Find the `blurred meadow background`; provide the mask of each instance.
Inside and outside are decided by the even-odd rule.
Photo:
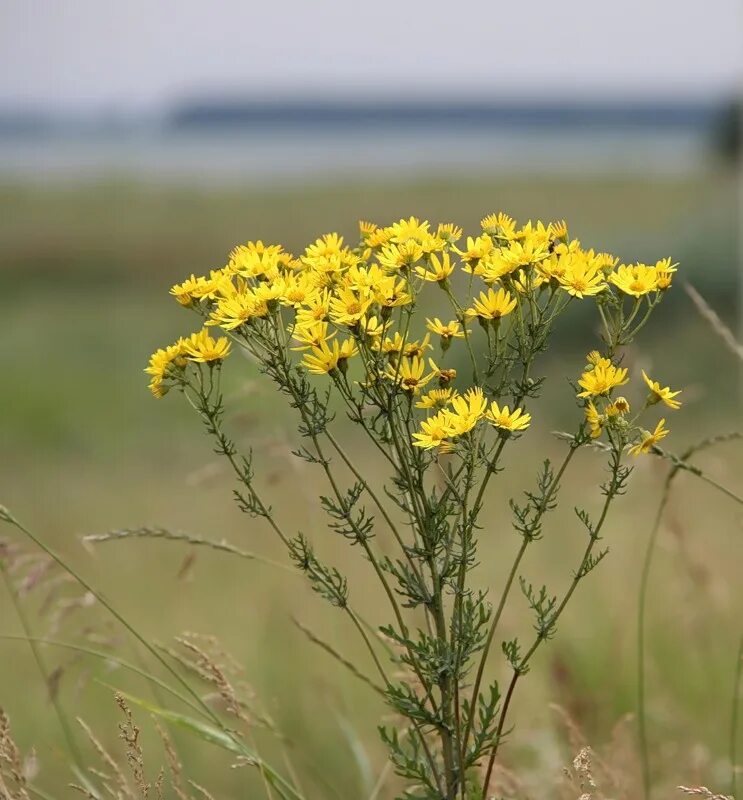
[[[214,636],[240,665],[257,709],[272,718],[285,740],[257,727],[255,739],[265,755],[281,764],[284,750],[311,798],[370,798],[385,763],[375,728],[386,712],[376,697],[296,628],[294,618],[364,665],[353,631],[291,572],[254,560],[148,540],[83,545],[82,535],[147,525],[209,536],[280,562],[285,558],[265,526],[242,515],[232,500],[233,482],[180,396],[152,400],[142,370],[151,351],[194,329],[195,321],[167,295],[172,283],[223,265],[232,246],[258,238],[297,253],[321,234],[334,230],[353,242],[360,218],[388,224],[405,215],[458,224],[474,234],[483,215],[500,209],[519,219],[567,219],[572,237],[628,261],[680,261],[677,283],[625,359],[635,377],[643,368],[685,394],[667,445],[677,454],[699,439],[740,428],[741,363],[689,300],[682,283],[691,282],[736,336],[741,329],[741,11],[734,0],[674,4],[674,14],[633,0],[612,11],[582,1],[495,6],[470,0],[452,10],[443,4],[377,2],[366,7],[224,3],[221,9],[191,0],[177,7],[86,2],[42,9],[11,0],[0,8],[0,301],[5,324],[0,343],[0,502],[57,549],[151,640],[169,647],[185,631]],[[691,475],[678,477],[661,529],[648,596],[648,726],[657,797],[674,797],[679,783],[727,787],[735,656],[743,629],[741,509]],[[636,787],[636,613],[640,568],[667,467],[648,457],[638,461],[628,496],[618,503],[605,537],[612,553],[581,588],[554,641],[541,652],[519,698],[503,765],[524,770],[526,788],[501,788],[503,797],[558,797],[561,772],[585,740]],[[385,621],[365,563],[331,537],[315,507],[322,477],[288,454],[297,440],[293,419],[249,363],[233,359],[225,366],[228,424],[239,443],[253,447],[265,489],[288,529],[301,528],[350,576],[354,603],[372,624]],[[505,502],[532,486],[540,463],[561,451],[550,432],[571,425],[576,411],[568,382],[583,366],[587,340],[598,346],[596,319],[573,312],[541,370],[550,379],[528,434],[512,453],[510,468],[491,489],[492,529],[484,533],[480,553],[483,586],[500,580],[517,548]],[[138,665],[146,656],[104,612],[42,562],[19,559],[35,550],[7,525],[0,539],[16,566],[9,576],[35,635],[114,652]],[[0,644],[0,698],[21,749],[37,752],[39,785],[55,798],[73,797],[65,740],[27,643],[4,639]],[[82,717],[112,751],[121,752],[111,686],[151,699],[148,683],[109,662],[44,645],[53,690],[87,763],[96,757],[73,718]],[[563,586],[581,547],[571,505],[590,488],[598,503],[601,459],[583,453],[524,571]],[[247,768],[230,770],[230,756],[175,731],[174,738],[189,775],[219,798],[259,797],[260,778]],[[716,480],[743,494],[743,452],[733,443],[706,452],[697,462]],[[5,585],[0,588],[0,635],[23,635],[23,626]],[[146,712],[135,708],[153,773],[164,759]],[[531,624],[525,608],[506,619],[504,635],[514,635]],[[357,459],[367,456],[341,421]],[[375,482],[383,478],[376,460],[366,464]],[[393,779],[377,795],[392,797]]]

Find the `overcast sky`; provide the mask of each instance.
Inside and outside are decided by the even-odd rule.
[[[743,0],[437,0],[214,0],[210,3],[193,0],[0,0],[0,104],[24,104],[157,106],[185,96],[213,92],[260,93],[377,94],[394,92],[398,96],[445,94],[596,96],[722,95],[743,86]]]

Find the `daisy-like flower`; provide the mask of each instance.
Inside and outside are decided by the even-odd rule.
[[[661,387],[659,382],[652,380],[643,369],[642,374],[643,378],[650,391],[648,398],[648,405],[653,405],[659,402],[663,402],[667,406],[672,409],[677,409],[681,406],[681,402],[673,399],[681,393],[681,390],[673,391],[668,387]]]
[[[453,368],[439,368],[433,359],[429,357],[429,365],[433,373],[433,377],[437,380],[440,387],[445,388],[457,377],[457,370]]]
[[[420,398],[415,404],[416,408],[427,409],[439,409],[444,408],[450,404],[453,399],[458,396],[456,390],[452,388],[442,388],[430,390],[420,397]]]
[[[245,245],[241,245],[233,249],[229,256],[228,269],[231,273],[248,278],[257,278],[263,276],[274,276],[279,266],[283,249],[281,245],[272,245],[266,246],[260,241],[255,243],[251,242]]]
[[[444,284],[454,271],[454,265],[452,265],[449,253],[443,253],[440,258],[435,254],[430,255],[430,265],[416,267],[415,271],[417,275],[426,281]]]
[[[470,317],[477,317],[482,320],[493,320],[498,319],[512,312],[516,306],[517,301],[507,290],[500,288],[496,293],[491,287],[487,293],[481,292],[478,298],[474,299],[473,306],[465,311],[465,314]]]
[[[529,235],[521,241],[514,240],[510,242],[508,247],[501,250],[501,255],[504,261],[510,265],[512,269],[523,267],[540,262],[549,256],[549,236],[544,230],[536,235]]]
[[[628,382],[627,369],[614,366],[611,362],[607,364],[600,362],[591,369],[584,372],[578,382],[583,391],[578,393],[577,397],[586,397],[608,395],[611,390],[617,386],[623,385]]]
[[[488,255],[494,248],[493,243],[489,236],[484,235],[476,238],[467,237],[465,250],[461,250],[455,247],[454,249],[468,265],[470,272],[478,264],[481,259]]]
[[[655,268],[642,264],[622,265],[609,275],[609,281],[619,288],[624,293],[638,298],[658,290],[658,275]]]
[[[392,273],[411,266],[423,256],[423,250],[419,243],[413,239],[409,239],[399,244],[390,244],[384,247],[378,257],[380,265]]]
[[[629,449],[629,453],[636,456],[650,452],[660,441],[668,435],[669,430],[665,428],[665,419],[661,419],[653,432],[643,431],[643,438]]]
[[[598,350],[593,350],[586,356],[587,365],[586,369],[602,364],[605,366],[612,364],[610,360],[602,356]]]
[[[605,419],[598,411],[592,401],[589,401],[585,408],[585,416],[589,431],[592,438],[598,438],[602,432]]]
[[[358,223],[360,235],[362,239],[366,240],[378,229],[378,225],[376,223],[360,220]]]
[[[303,261],[311,265],[313,261],[335,255],[339,255],[344,249],[343,242],[343,237],[335,233],[329,233],[317,239],[314,244],[307,246],[304,256]]]
[[[423,359],[417,356],[410,359],[404,359],[393,365],[387,365],[385,375],[389,379],[393,381],[405,391],[411,394],[417,395],[424,386],[434,377],[433,373],[424,374],[425,368],[425,363]]]
[[[495,249],[481,259],[477,267],[476,272],[487,284],[491,284],[512,273],[520,269],[520,265],[504,257],[505,249]]]
[[[590,262],[587,258],[572,257],[567,262],[564,273],[558,279],[561,287],[571,295],[580,299],[598,294],[606,288],[604,273]]]
[[[422,341],[418,341],[406,342],[402,352],[405,357],[410,358],[423,358],[426,350],[432,349],[430,342],[430,335],[426,334]]]
[[[421,422],[420,431],[413,433],[413,446],[420,447],[426,449],[431,449],[439,447],[445,444],[447,439],[452,435],[450,427],[450,415],[448,411],[443,410]]]
[[[437,238],[449,244],[453,244],[461,238],[463,231],[461,227],[456,225],[453,223],[439,223],[436,233]]]
[[[404,280],[396,280],[393,276],[389,276],[388,279],[379,284],[376,288],[374,296],[374,301],[384,308],[389,309],[402,306],[409,305],[413,299],[411,295],[407,290],[407,286]]]
[[[361,318],[365,315],[371,304],[371,298],[355,292],[349,289],[342,289],[331,297],[329,309],[330,317],[333,322],[338,325],[353,326],[357,324]]]
[[[442,350],[446,351],[449,347],[453,338],[464,338],[464,334],[461,325],[458,321],[454,320],[444,323],[440,319],[436,317],[432,319],[426,317],[426,324],[427,330],[434,334],[439,336]]]
[[[399,243],[404,243],[411,239],[419,241],[428,235],[429,221],[422,222],[415,217],[411,216],[408,220],[402,219],[390,226],[392,233],[392,241]]]
[[[283,305],[296,308],[305,303],[313,295],[318,292],[311,274],[305,273],[300,273],[296,274],[290,273],[283,279],[283,289],[279,299]]]
[[[211,363],[220,361],[227,357],[232,346],[226,337],[212,338],[206,329],[202,329],[200,332],[193,334],[187,339],[183,340],[183,350],[185,355],[192,361],[200,363]]]
[[[359,327],[359,334],[366,337],[368,341],[375,342],[382,333],[384,329],[384,323],[375,316],[366,316],[360,320]]]
[[[655,268],[657,280],[657,285],[659,290],[665,290],[671,287],[673,275],[676,271],[677,264],[671,264],[671,257],[656,262]]]
[[[310,352],[305,354],[303,358],[302,363],[312,374],[328,374],[337,369],[341,351],[338,341],[334,340],[331,344],[327,341],[321,341],[318,347],[312,347]]]
[[[497,402],[493,401],[489,409],[485,415],[486,419],[497,428],[503,431],[510,432],[516,432],[524,430],[529,427],[531,419],[531,415],[525,412],[520,408],[516,408],[512,413],[507,405],[500,407]]]
[[[514,238],[516,234],[516,224],[514,218],[502,212],[487,215],[482,219],[480,223],[483,230],[486,234],[508,239]]]
[[[458,436],[468,432],[473,429],[484,415],[487,407],[487,402],[480,387],[475,387],[467,391],[464,395],[454,397],[451,402],[450,427],[454,434]]]
[[[606,413],[607,417],[625,416],[630,410],[630,405],[627,399],[623,396],[619,396],[611,403],[606,408]]]
[[[296,324],[291,328],[292,338],[299,343],[293,350],[299,351],[314,348],[319,348],[322,344],[335,336],[335,332],[328,332],[328,323],[325,321],[315,321],[314,320]]]
[[[198,277],[192,275],[182,283],[174,285],[169,292],[173,295],[180,305],[187,307],[192,305],[195,299],[202,297],[204,288],[208,281],[203,277]]]
[[[365,242],[368,247],[373,248],[378,248],[382,247],[390,242],[394,235],[392,228],[388,227],[381,228],[377,228],[365,236]]]
[[[359,292],[367,292],[372,293],[380,286],[391,281],[394,283],[394,278],[390,278],[378,265],[374,264],[369,266],[361,265],[355,265],[349,268],[342,276],[341,282],[344,287]]]
[[[181,369],[186,365],[186,360],[183,356],[183,339],[174,344],[157,350],[151,355],[148,365],[143,371],[152,377],[148,387],[156,398],[162,398],[170,388],[163,382],[171,376],[174,369]]]
[[[568,227],[565,220],[552,221],[548,226],[554,239],[567,239],[568,233]]]
[[[212,311],[207,325],[218,325],[226,330],[232,330],[246,323],[256,315],[256,311],[259,304],[253,292],[240,292],[219,300],[216,306]]]

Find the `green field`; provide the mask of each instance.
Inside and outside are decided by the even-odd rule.
[[[463,184],[446,178],[397,186],[356,184],[263,191],[148,187],[124,183],[50,188],[0,187],[0,305],[6,324],[1,338],[0,501],[69,560],[152,641],[169,645],[183,630],[212,635],[240,662],[259,706],[275,720],[287,743],[258,727],[253,733],[262,753],[280,765],[287,752],[310,798],[366,798],[385,762],[374,728],[386,712],[376,697],[293,627],[292,615],[363,665],[366,657],[346,624],[292,573],[257,562],[150,540],[83,547],[81,535],[149,524],[221,539],[279,561],[285,557],[265,526],[242,515],[232,501],[233,481],[180,396],[151,399],[142,370],[152,350],[195,328],[195,321],[168,296],[169,286],[180,277],[222,266],[229,248],[248,239],[283,242],[291,251],[331,229],[354,239],[358,218],[386,222],[412,214],[476,229],[481,215],[500,208],[519,218],[567,218],[573,237],[631,260],[671,256],[727,322],[732,322],[737,288],[735,257],[735,185],[731,175],[715,174],[680,179],[489,179]],[[743,552],[740,508],[691,475],[678,479],[662,528],[649,594],[648,653],[649,724],[658,797],[676,797],[675,785],[701,783],[727,791],[729,730],[735,661],[743,615],[740,574]],[[541,652],[517,702],[503,763],[524,769],[528,787],[518,797],[557,797],[561,767],[575,756],[575,745],[550,703],[564,707],[590,743],[637,787],[633,714],[635,706],[635,622],[640,565],[666,467],[650,458],[638,462],[628,497],[619,500],[605,539],[612,553],[580,589],[555,640]],[[253,446],[270,500],[289,529],[303,528],[349,576],[355,605],[372,624],[386,622],[365,561],[329,535],[315,505],[323,477],[288,455],[296,438],[293,421],[249,364],[233,359],[226,371],[230,429],[241,444]],[[633,371],[651,367],[667,385],[684,387],[686,404],[671,420],[670,449],[679,453],[691,442],[740,427],[740,366],[677,287],[626,359]],[[587,347],[596,347],[595,320],[577,316],[541,369],[550,381],[533,426],[492,492],[492,529],[484,533],[480,555],[482,584],[497,584],[517,547],[505,501],[531,487],[541,460],[561,454],[549,431],[570,425],[576,411],[564,376],[579,372]],[[71,797],[69,758],[52,708],[26,644],[0,641],[0,698],[21,748],[37,750],[40,770],[36,783],[55,798]],[[42,656],[58,673],[59,700],[69,718],[82,717],[110,749],[120,752],[111,685],[153,700],[149,683],[109,663],[46,646]],[[80,594],[51,575],[40,575],[22,598],[35,634],[114,649],[136,664],[146,656],[99,607],[65,601]],[[524,570],[559,589],[568,582],[582,542],[571,509],[577,503],[596,508],[602,464],[600,456],[582,453],[542,539],[532,550]],[[230,769],[231,756],[176,732],[174,738],[189,775],[219,798],[262,796],[260,777],[250,768]],[[700,456],[699,465],[732,490],[743,494],[743,452],[734,442]],[[153,775],[164,759],[146,712],[137,710]],[[0,634],[23,633],[7,592],[0,586]],[[504,619],[507,634],[529,631],[527,608]],[[10,526],[3,527],[0,541],[31,549]],[[77,727],[75,735],[91,764],[94,754]],[[358,441],[340,424],[358,458]]]

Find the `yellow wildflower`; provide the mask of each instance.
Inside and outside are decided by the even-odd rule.
[[[418,394],[420,390],[432,379],[434,373],[424,374],[425,364],[422,358],[416,356],[410,359],[404,359],[393,365],[388,365],[384,376],[393,381],[405,391],[411,394]]]
[[[671,264],[671,258],[669,257],[656,262],[655,269],[656,270],[657,284],[659,290],[666,290],[671,286],[673,275],[676,271],[677,264]]]
[[[421,266],[416,267],[415,271],[418,276],[429,282],[437,282],[442,284],[448,280],[455,268],[451,263],[450,255],[444,252],[440,260],[437,255],[432,254],[430,258],[430,264],[425,267]]]
[[[256,243],[250,242],[245,245],[240,245],[233,249],[229,256],[229,261],[227,267],[228,271],[234,274],[250,278],[258,278],[264,276],[274,277],[278,269],[283,249],[281,245],[274,245],[266,246],[260,241]]]
[[[342,286],[361,292],[372,292],[376,290],[381,286],[391,281],[394,282],[394,278],[388,276],[378,265],[374,264],[370,266],[355,265],[349,268],[343,275],[341,280]]]
[[[619,368],[610,363],[607,364],[600,362],[591,369],[584,372],[578,382],[583,391],[578,393],[577,397],[585,397],[607,395],[614,387],[626,384],[628,381],[626,368]]]
[[[207,325],[218,325],[226,330],[232,330],[246,323],[255,316],[262,316],[259,312],[263,310],[253,292],[240,292],[228,297],[221,298],[212,311]]]
[[[144,371],[151,376],[149,387],[155,397],[160,398],[164,396],[170,388],[162,382],[171,375],[174,368],[179,369],[185,366],[186,361],[183,357],[183,340],[179,340],[175,344],[159,349],[152,354]]]
[[[366,316],[360,320],[359,327],[359,333],[365,336],[370,340],[376,340],[382,333],[384,329],[384,323],[375,316]]]
[[[403,280],[396,280],[393,276],[389,276],[387,280],[378,286],[374,296],[374,300],[383,307],[388,309],[411,304],[413,299],[411,295],[407,290],[407,283]]]
[[[362,239],[367,240],[378,228],[378,224],[361,220],[358,222],[359,230]]]
[[[589,401],[585,408],[585,412],[586,422],[589,428],[590,434],[592,438],[598,438],[602,432],[605,419],[598,411],[592,401]]]
[[[415,217],[411,216],[408,220],[402,219],[390,226],[392,233],[392,241],[398,243],[404,243],[411,239],[419,241],[428,234],[429,223],[426,221],[421,222]]]
[[[452,223],[440,223],[437,228],[436,235],[437,238],[447,243],[452,244],[459,240],[463,233],[462,228]]]
[[[459,436],[472,430],[484,415],[487,407],[487,401],[484,396],[483,391],[479,386],[470,389],[462,396],[456,396],[451,400],[452,410],[450,416],[450,427],[454,435]]]
[[[606,288],[604,273],[593,265],[587,258],[580,258],[574,257],[568,260],[564,273],[557,278],[561,286],[571,295],[580,299],[598,294]]]
[[[409,239],[399,244],[391,244],[383,247],[382,251],[378,257],[379,263],[390,272],[396,272],[401,269],[411,266],[423,256],[423,250],[419,243],[413,239]]]
[[[312,296],[318,292],[316,288],[311,274],[305,273],[294,274],[290,273],[283,281],[283,288],[280,297],[282,304],[288,306],[296,308],[305,303]]]
[[[636,456],[650,452],[660,441],[668,435],[669,430],[665,428],[665,419],[661,419],[653,432],[643,431],[643,438],[629,449],[629,453]]]
[[[179,304],[187,307],[192,305],[193,301],[203,296],[203,289],[206,283],[206,279],[202,277],[198,277],[192,275],[182,283],[174,285],[170,290],[170,294],[174,295]]]
[[[648,398],[648,405],[653,405],[661,401],[667,406],[672,409],[677,409],[681,406],[681,402],[673,399],[681,393],[681,390],[673,391],[668,387],[661,387],[658,381],[653,381],[642,369],[642,375],[644,380],[650,391]]]
[[[422,409],[439,408],[445,408],[458,394],[454,388],[441,388],[431,390],[426,393],[416,402],[415,406]]]
[[[545,238],[541,236],[530,236],[522,242],[514,240],[510,242],[508,248],[501,248],[501,258],[514,269],[519,267],[523,267],[540,262],[549,256],[549,237]]]
[[[549,226],[553,239],[567,239],[568,233],[568,227],[565,220],[552,221]]]
[[[610,360],[602,356],[597,350],[593,350],[587,355],[586,360],[588,365],[587,370],[592,366],[596,366],[600,364],[607,365],[611,364]]]
[[[372,248],[379,248],[389,243],[394,235],[392,229],[388,227],[376,229],[365,236],[365,243]]]
[[[462,260],[466,262],[472,272],[472,267],[476,266],[482,258],[483,258],[495,248],[490,237],[484,235],[476,238],[467,237],[465,250],[461,250],[455,247],[455,251],[462,256]]]
[[[515,237],[516,233],[516,225],[515,220],[503,212],[486,215],[480,222],[482,228],[485,233],[502,238],[510,239]]]
[[[304,355],[302,363],[312,374],[328,374],[337,369],[341,353],[341,347],[336,339],[330,345],[327,341],[323,341],[316,347],[312,347],[311,352]]]
[[[453,368],[439,368],[433,359],[429,358],[429,365],[433,372],[433,376],[438,380],[439,386],[443,388],[448,386],[457,376],[457,371]]]
[[[504,431],[513,432],[524,430],[529,427],[531,419],[531,415],[525,412],[520,408],[516,408],[512,413],[507,405],[500,407],[497,402],[493,401],[485,416],[488,421],[496,427]]]
[[[487,293],[481,292],[479,298],[474,299],[473,306],[465,311],[466,315],[472,317],[478,317],[482,320],[491,320],[498,319],[512,312],[517,303],[516,299],[512,297],[508,291],[501,288],[497,293],[491,288]]]
[[[458,321],[454,320],[444,323],[437,317],[432,319],[426,318],[427,328],[430,332],[440,337],[443,350],[447,350],[453,338],[464,338],[464,334],[461,325]]]
[[[417,340],[405,343],[403,350],[403,355],[408,358],[423,358],[426,350],[432,349],[430,342],[430,335],[426,334],[421,342]]]
[[[297,313],[297,322],[301,324],[312,321],[323,321],[329,319],[331,294],[326,288],[310,295]]]
[[[187,339],[183,340],[183,346],[184,354],[192,361],[200,363],[210,363],[223,360],[229,354],[231,347],[229,340],[225,337],[221,337],[217,339],[212,338],[206,329],[202,329],[200,332],[193,334]]]
[[[623,396],[619,396],[611,403],[606,408],[606,413],[608,417],[625,416],[630,410],[630,405],[627,399]]]
[[[357,324],[361,318],[365,315],[372,301],[370,297],[361,295],[349,289],[343,289],[336,294],[331,298],[329,310],[330,318],[337,325],[353,326]]]
[[[431,449],[442,446],[451,435],[449,420],[450,416],[446,410],[442,410],[437,414],[422,421],[420,427],[420,431],[412,434],[414,439],[413,446],[420,447],[426,449]]]
[[[473,272],[480,275],[485,282],[489,284],[494,282],[507,275],[520,269],[521,267],[518,263],[505,257],[506,250],[502,249],[495,249],[482,258]]]
[[[634,297],[641,297],[658,289],[658,275],[653,267],[642,264],[622,265],[609,275],[609,280],[623,292]]]
[[[313,320],[302,323],[295,324],[292,330],[292,337],[300,344],[292,349],[300,351],[312,348],[319,348],[322,344],[335,336],[334,332],[328,333],[328,323],[325,321],[316,321]]]

